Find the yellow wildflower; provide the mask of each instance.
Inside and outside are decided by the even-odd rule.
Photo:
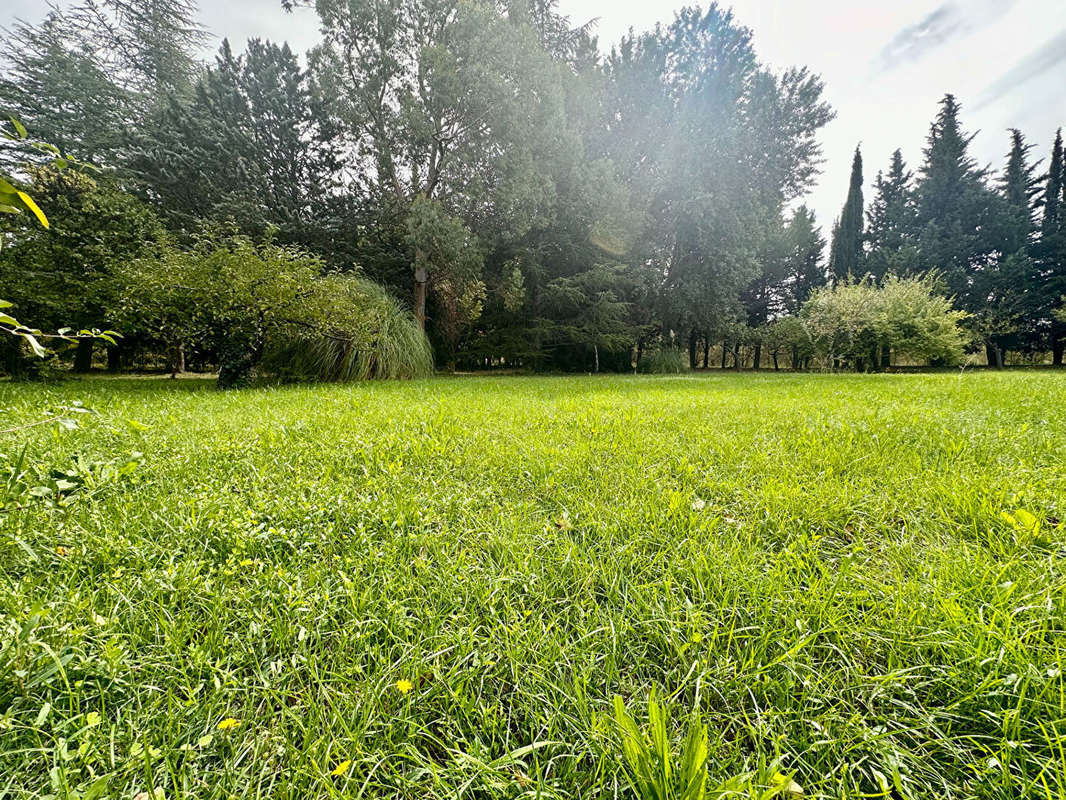
[[[240,561],[239,564],[240,567],[249,567],[255,565],[255,560],[246,558]]]
[[[233,718],[228,718],[223,720],[218,724],[217,728],[220,730],[228,730],[237,727],[240,723],[237,719]]]
[[[414,686],[412,682],[406,679],[401,679],[396,682],[395,686],[402,694],[406,694],[413,690]]]
[[[352,764],[352,760],[345,760],[340,763],[337,766],[330,774],[335,777],[339,777],[346,773]]]
[[[69,550],[64,546],[57,546],[55,550],[59,556],[66,556],[69,554]]]

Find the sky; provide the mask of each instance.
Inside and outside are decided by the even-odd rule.
[[[735,0],[731,4],[738,22],[754,30],[754,43],[762,61],[775,69],[804,64],[824,78],[826,97],[838,115],[822,132],[824,172],[806,199],[827,232],[844,202],[854,147],[862,145],[868,201],[876,172],[887,166],[893,150],[899,147],[910,166],[917,170],[925,137],[941,96],[951,91],[963,104],[962,119],[967,130],[977,134],[972,147],[976,159],[999,170],[1005,161],[1010,127],[1019,127],[1034,145],[1034,157],[1047,158],[1056,127],[1066,126],[1066,0]],[[279,0],[200,0],[202,21],[215,36],[212,50],[224,34],[235,45],[251,36],[289,41],[296,50],[306,50],[317,38],[317,20],[311,9],[282,13]],[[639,32],[669,21],[682,2],[667,0],[560,0],[560,10],[578,24],[592,22],[605,52],[631,28]],[[15,17],[37,22],[47,12],[47,0],[5,0],[0,25],[8,26]]]

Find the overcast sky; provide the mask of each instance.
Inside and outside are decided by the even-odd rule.
[[[823,133],[825,172],[808,199],[826,231],[844,203],[853,148],[861,142],[866,167],[867,197],[876,171],[887,165],[891,152],[900,146],[910,166],[917,167],[928,126],[944,93],[953,92],[963,104],[963,121],[970,132],[979,131],[973,150],[978,159],[999,168],[1008,148],[1007,127],[1018,126],[1037,147],[1036,155],[1046,158],[1056,128],[1066,124],[1066,0],[859,0],[736,0],[731,4],[739,21],[754,30],[754,42],[762,60],[777,69],[803,63],[824,77],[827,98],[839,114]],[[315,42],[317,25],[314,13],[306,8],[289,15],[282,13],[279,0],[200,0],[203,21],[217,37],[228,36],[235,45],[250,36],[287,40],[302,51]],[[561,10],[579,24],[593,19],[604,51],[631,27],[639,31],[670,20],[674,9],[684,3],[667,0],[560,0]],[[5,0],[0,23],[6,25],[17,16],[35,22],[47,12],[46,0]]]

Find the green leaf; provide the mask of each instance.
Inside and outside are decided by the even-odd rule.
[[[49,221],[42,210],[40,209],[29,195],[22,191],[17,191],[18,196],[26,207],[35,215],[43,227],[47,229],[50,227]]]
[[[28,135],[27,129],[25,127],[19,120],[14,117],[9,117],[20,139],[26,139]]]

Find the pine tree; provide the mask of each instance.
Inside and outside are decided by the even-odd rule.
[[[830,268],[831,273],[838,279],[844,279],[851,275],[860,277],[864,274],[863,221],[863,180],[861,151],[857,146],[853,161],[848,195],[839,220],[834,229]]]
[[[920,270],[917,242],[918,229],[916,199],[913,183],[913,173],[907,169],[901,152],[898,148],[893,154],[888,173],[879,172],[875,183],[876,193],[868,212],[866,240],[868,244],[867,269],[879,280],[888,274],[903,276],[912,275]]]

